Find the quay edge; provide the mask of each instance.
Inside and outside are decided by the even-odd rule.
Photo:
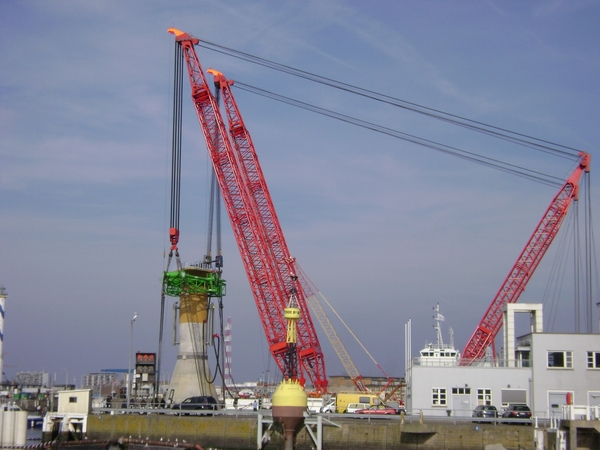
[[[323,426],[322,440],[324,450],[379,449],[383,448],[404,450],[423,449],[439,450],[444,449],[479,450],[490,445],[501,445],[506,449],[535,450],[535,428],[530,426],[473,424],[466,422],[404,423],[396,420],[354,419],[336,422],[339,426]],[[258,420],[256,416],[226,416],[180,417],[164,415],[150,415],[128,414],[115,415],[105,414],[101,415],[93,414],[88,417],[86,433],[77,444],[118,441],[133,449],[145,442],[149,444],[146,448],[161,446],[168,447],[191,448],[195,446],[224,450],[257,449]],[[316,447],[307,430],[303,428],[296,437],[296,450],[308,450]],[[269,449],[280,449],[284,443],[282,430],[276,430],[270,434],[270,441],[262,448]],[[538,433],[543,432],[546,450],[553,450],[554,433],[538,428]],[[50,436],[43,436],[42,441],[48,443]]]

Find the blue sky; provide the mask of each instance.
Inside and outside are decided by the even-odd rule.
[[[127,2],[5,1],[0,6],[0,128],[1,282],[8,291],[4,332],[4,371],[10,379],[19,371],[47,370],[61,383],[101,369],[127,367],[131,316],[138,311],[134,329],[134,351],[157,351],[160,283],[168,241],[173,36],[165,31],[172,26],[209,41],[364,88],[585,151],[597,154],[600,63],[600,1],[369,1],[332,1],[131,1]],[[291,253],[389,375],[403,376],[405,322],[413,319],[413,353],[435,337],[431,309],[439,302],[448,327],[453,327],[457,347],[462,349],[558,189],[542,185],[237,90],[233,90],[255,144]],[[572,162],[484,137],[386,105],[350,95],[198,47],[202,68],[214,67],[227,77],[368,121],[564,178],[573,168]],[[225,277],[228,283],[225,314],[232,317],[233,375],[237,381],[254,380],[277,367],[270,361],[258,316],[229,225],[224,216]],[[205,249],[209,159],[186,86],[184,106],[182,191],[180,252],[184,261],[201,259]],[[520,302],[541,302],[555,254],[551,249]],[[553,306],[556,319],[547,324],[556,331],[574,331],[572,290]],[[362,375],[381,375],[377,368],[343,329],[337,328]],[[344,370],[323,335],[322,343],[329,375],[342,375]],[[176,355],[167,330],[163,369],[169,377]],[[592,200],[598,200],[598,186],[592,185]]]

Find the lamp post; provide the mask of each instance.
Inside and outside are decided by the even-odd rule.
[[[127,399],[126,404],[128,409],[130,406],[130,397],[132,384],[131,380],[132,352],[133,328],[133,325],[138,315],[136,312],[130,322],[130,335],[129,358],[129,365],[127,377]]]

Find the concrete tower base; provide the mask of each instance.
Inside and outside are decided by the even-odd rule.
[[[207,333],[208,306],[208,296],[203,294],[189,294],[184,290],[180,296],[179,335],[179,352],[167,395],[167,401],[177,403],[189,397],[196,396],[212,396],[216,398],[216,390],[213,384],[209,382],[212,378],[206,351],[205,337]],[[185,268],[186,276],[205,278],[209,272],[202,268]]]

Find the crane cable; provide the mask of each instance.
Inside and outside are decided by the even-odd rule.
[[[577,156],[579,150],[574,148],[495,126],[429,107],[356,86],[269,60],[214,43],[200,38],[198,46],[281,72],[353,94],[394,106],[455,125],[522,145],[540,151],[569,159]]]
[[[350,328],[347,324],[333,307],[323,294],[303,270],[297,262],[296,267],[299,274],[302,274],[302,277],[312,286],[312,290],[317,292],[344,326],[369,357],[376,366],[381,370],[385,377],[389,379],[389,377],[383,369],[375,359]]]
[[[563,226],[564,232],[560,234],[560,238],[557,244],[556,256],[550,271],[547,284],[541,301],[548,308],[548,323],[551,331],[555,328],[559,313],[558,309],[563,288],[566,283],[567,263],[572,259],[574,263],[574,280],[573,293],[568,295],[573,297],[574,325],[575,332],[579,333],[583,332],[592,333],[593,329],[592,316],[593,298],[593,292],[596,292],[596,303],[600,294],[597,259],[591,211],[591,192],[590,173],[584,173],[580,201],[575,201]],[[583,227],[579,224],[580,207],[584,207],[584,223]],[[582,199],[583,205],[579,204]],[[582,322],[583,317],[586,321]],[[591,285],[595,282],[595,286]]]
[[[589,333],[593,333],[592,312],[593,304],[600,305],[600,277],[597,275],[599,270],[596,251],[592,213],[591,198],[591,176],[588,172],[587,176],[584,180],[586,189],[585,194],[586,205],[585,216],[585,235],[586,265],[588,269],[586,272],[586,288],[585,295],[588,300],[587,309],[587,329]],[[596,293],[595,303],[592,299],[594,290]],[[595,287],[593,285],[595,280]]]
[[[261,58],[201,39],[198,46],[259,65],[343,91],[391,105],[493,137],[559,157],[573,160],[577,159],[579,153],[578,149],[484,123],[372,91]],[[433,141],[355,118],[273,93],[238,81],[237,85],[240,89],[339,120],[423,146],[432,149],[540,183],[555,187],[561,186],[563,180],[557,177],[524,168]],[[586,251],[585,258],[589,271],[594,262],[598,268],[595,251],[592,255],[589,245],[593,245],[594,238],[591,226],[591,206],[588,202],[586,222]],[[592,291],[592,281],[588,274],[584,285],[587,293]],[[321,296],[339,318],[325,297],[319,292]],[[360,343],[354,334],[349,330],[356,340]],[[590,302],[586,309],[592,308]],[[588,322],[592,316],[588,313]],[[591,294],[587,296],[591,302]]]
[[[326,116],[348,123],[422,146],[447,154],[524,178],[553,187],[560,187],[564,181],[560,178],[512,164],[506,163],[496,159],[479,155],[475,153],[437,142],[376,124],[323,108],[304,102],[234,80],[234,87],[255,94]]]
[[[159,340],[157,354],[155,384],[155,395],[157,402],[160,385],[160,374],[162,355],[162,345],[164,330],[164,324],[167,278],[166,274],[169,269],[173,254],[175,253],[177,269],[181,271],[181,263],[177,246],[179,234],[180,196],[181,173],[182,109],[183,87],[183,54],[181,44],[175,41],[173,97],[173,118],[171,183],[170,228],[169,232],[170,236],[171,246],[166,266],[164,272],[161,293],[160,311],[159,334]]]

